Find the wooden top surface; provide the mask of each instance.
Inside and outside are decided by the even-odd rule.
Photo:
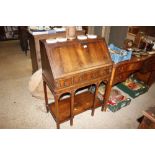
[[[113,62],[113,66],[116,67],[120,66],[121,65],[131,63],[129,64],[137,62],[143,62],[147,60],[151,60],[149,59],[155,57],[155,54],[152,55],[148,55],[139,57],[137,57],[133,55],[132,56],[130,60],[123,61],[115,64]]]
[[[96,68],[100,68],[104,66],[108,66],[113,64],[112,63],[106,44],[104,40],[102,39],[88,39],[82,41],[76,40],[72,41],[68,41],[64,43],[47,44],[45,40],[43,41],[46,46],[47,53],[53,75],[55,79],[84,71],[88,71]]]

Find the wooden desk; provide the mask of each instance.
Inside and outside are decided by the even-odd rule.
[[[107,107],[107,104],[106,104],[109,98],[112,86],[113,86],[118,83],[125,81],[131,74],[136,73],[137,78],[140,80],[142,80],[148,84],[152,85],[151,84],[155,81],[154,75],[155,69],[155,55],[149,55],[147,56],[142,56],[139,58],[132,56],[131,60],[125,61],[115,64],[113,62],[113,67],[111,77],[105,92],[104,107],[103,106],[102,110],[106,111]]]
[[[66,37],[66,32],[61,32],[50,34],[44,34],[34,35],[28,31],[29,37],[29,42],[30,50],[32,65],[32,73],[33,73],[39,69],[40,67],[41,69],[41,63],[40,48],[39,41],[45,39],[53,38],[62,37]],[[83,30],[81,31],[77,31],[77,35],[83,34],[86,32]]]
[[[70,124],[73,125],[73,120],[74,116],[83,112],[90,109],[92,110],[92,117],[94,114],[95,108],[96,108],[102,105],[99,101],[97,97],[99,84],[103,81],[104,83],[108,83],[111,75],[112,65],[111,57],[110,57],[107,46],[104,39],[88,39],[86,40],[78,40],[68,41],[63,43],[47,44],[45,40],[40,42],[41,52],[42,69],[45,97],[46,107],[51,113],[56,122],[58,128],[60,128],[60,124],[70,119]],[[93,84],[96,86],[96,90],[95,95],[89,92],[85,92],[76,96],[76,91],[84,87],[88,86]],[[47,85],[53,94],[55,99],[55,103],[49,104],[47,96],[46,85]],[[61,96],[65,93],[70,93],[70,98],[62,100],[60,100]]]

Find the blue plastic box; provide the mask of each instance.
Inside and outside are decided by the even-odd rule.
[[[112,44],[110,44],[109,47],[109,51],[113,62],[116,63],[127,60],[130,60],[132,55],[132,51],[127,51],[119,48]],[[111,52],[114,51],[115,51],[115,53]],[[117,52],[119,53],[116,53]]]

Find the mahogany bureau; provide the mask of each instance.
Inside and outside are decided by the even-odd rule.
[[[45,96],[45,100],[47,111],[49,110],[56,122],[58,128],[60,128],[60,124],[70,119],[70,125],[73,125],[73,120],[74,116],[83,112],[90,109],[92,110],[91,115],[94,115],[95,108],[103,106],[100,102],[97,97],[99,84],[103,82],[107,85],[111,76],[112,67],[112,63],[105,40],[102,38],[98,38],[97,39],[75,40],[66,42],[49,44],[44,40],[40,41],[40,46],[42,66],[42,71],[43,81]],[[92,85],[94,84],[96,87],[96,92],[93,94],[88,91],[79,94],[75,93],[81,88]],[[47,94],[46,90],[46,86],[48,86],[54,96],[55,102],[50,104],[48,102]],[[61,96],[66,93],[70,93],[70,97],[65,99],[61,99]]]

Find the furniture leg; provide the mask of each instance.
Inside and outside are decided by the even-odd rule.
[[[111,76],[110,80],[106,86],[105,94],[103,98],[104,99],[101,110],[102,112],[103,110],[106,111],[107,107],[107,102],[109,98],[110,94],[113,84],[114,77],[116,69],[113,65],[112,73],[111,71]]]
[[[72,127],[73,123],[74,111],[74,101],[75,91],[72,91],[71,93],[71,97],[70,110],[70,116],[71,114],[70,118],[71,116],[70,120],[70,124]]]
[[[91,115],[94,116],[95,108],[95,106],[98,94],[99,83],[97,83],[96,85],[95,96],[94,94],[93,104],[92,111]]]
[[[48,107],[48,103],[47,90],[46,83],[43,79],[43,83],[44,93],[45,100],[46,112],[50,111],[49,110]]]
[[[107,107],[107,102],[109,98],[112,86],[113,85],[108,84],[108,86],[106,86],[105,96],[103,97],[104,99],[102,106],[101,112],[102,111],[106,111]]]
[[[59,100],[59,96],[57,95],[53,96],[55,97],[55,111],[56,119],[56,123],[57,129],[60,129],[59,116],[59,108],[58,104]]]

